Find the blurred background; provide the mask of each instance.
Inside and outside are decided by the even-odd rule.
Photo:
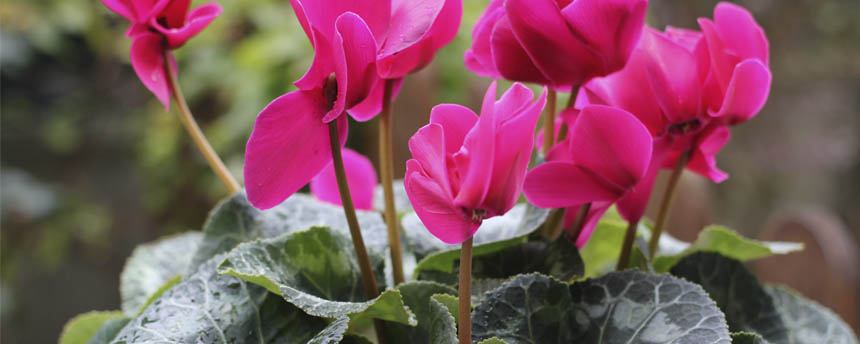
[[[179,231],[199,230],[210,208],[227,193],[188,139],[174,112],[167,113],[137,79],[128,61],[127,22],[95,0],[3,0],[0,4],[0,129],[0,162],[2,217],[0,236],[0,341],[7,343],[55,343],[63,324],[72,316],[90,310],[119,309],[118,280],[124,261],[136,245]],[[733,129],[731,141],[718,157],[718,165],[732,175],[729,180],[716,186],[695,175],[685,175],[668,230],[677,237],[691,241],[703,224],[721,223],[757,239],[806,241],[805,253],[762,261],[754,266],[764,280],[787,283],[832,308],[858,330],[857,238],[860,230],[860,19],[860,2],[855,0],[741,1],[754,15],[769,35],[774,85],[767,105],[757,118]],[[180,67],[180,81],[194,113],[216,150],[237,177],[241,177],[244,146],[258,111],[276,97],[295,88],[292,84],[312,62],[312,49],[286,0],[217,0],[226,10],[209,28],[176,52]],[[430,107],[441,102],[460,103],[476,109],[489,80],[472,75],[462,64],[462,55],[471,42],[471,28],[488,0],[465,0],[464,20],[457,39],[439,52],[431,67],[408,77],[395,106],[395,154],[398,177],[404,174],[403,162],[410,156],[405,142],[428,118]],[[715,1],[651,0],[648,23],[659,28],[669,25],[696,29],[696,17],[711,17]],[[352,126],[348,145],[376,159],[375,121]]]

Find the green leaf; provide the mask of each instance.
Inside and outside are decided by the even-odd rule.
[[[104,324],[111,320],[122,319],[125,315],[119,311],[94,311],[78,315],[68,321],[65,325],[60,335],[58,342],[60,344],[85,344],[97,334]]]
[[[769,342],[778,343],[785,343],[788,338],[788,332],[772,300],[758,280],[740,261],[728,258],[715,253],[700,252],[686,256],[671,269],[672,274],[702,286],[725,314],[727,323],[731,332],[750,332],[759,334]]]
[[[803,250],[803,243],[779,242],[764,242],[746,238],[731,229],[721,226],[708,226],[701,231],[695,241],[680,252],[667,255],[659,255],[655,258],[653,263],[655,270],[659,273],[667,272],[672,266],[685,256],[697,252],[714,252],[730,258],[742,261],[747,261],[766,257],[778,254],[786,254]]]
[[[622,220],[612,219],[604,216],[598,223],[591,237],[579,252],[584,263],[585,269],[585,277],[596,277],[608,271],[614,269],[619,256],[621,247],[627,227],[627,223]]]
[[[459,304],[458,297],[453,295],[443,294],[436,294],[432,296],[432,298],[447,308],[449,313],[455,318],[455,322],[459,322]]]
[[[431,343],[448,344],[457,344],[455,319],[450,312],[449,304],[452,297],[455,304],[454,309],[456,313],[456,296],[457,291],[448,286],[433,282],[425,281],[412,281],[401,284],[397,288],[403,296],[404,303],[416,314],[417,326],[408,326],[400,324],[386,323],[386,337],[389,343],[401,343],[406,342],[414,344],[427,344]]]
[[[92,338],[86,344],[107,344],[111,342],[125,326],[129,323],[131,319],[126,317],[121,318],[111,319],[105,322]]]
[[[291,232],[305,230],[314,226],[326,226],[337,232],[342,233],[348,237],[348,227],[342,207],[321,202],[309,195],[296,193],[279,205],[266,211],[261,211],[253,207],[248,201],[244,193],[239,193],[217,205],[204,225],[204,237],[192,261],[189,271],[194,271],[203,262],[218,254],[228,252],[240,243],[260,238],[270,238]],[[387,235],[385,223],[378,212],[357,211],[357,215],[361,229],[362,235],[368,250],[383,253],[387,250]]]
[[[499,339],[495,337],[484,340],[478,343],[479,344],[506,344],[508,343],[503,340]]]
[[[539,274],[519,275],[500,288],[490,292],[472,314],[473,340],[485,340],[495,336],[511,344],[526,343],[681,343],[729,343],[729,334],[722,314],[700,286],[666,275],[657,275],[634,270],[608,273],[599,279],[590,279],[569,285]]]
[[[241,244],[232,251],[218,268],[220,273],[235,276],[264,287],[313,316],[332,318],[350,317],[353,321],[373,318],[413,325],[415,321],[411,312],[404,305],[399,290],[385,290],[374,300],[366,300],[360,271],[350,239],[337,232],[325,227],[313,227],[309,230],[285,234],[271,239],[263,239]],[[377,281],[382,281],[380,274],[384,258],[371,252],[371,262],[377,273]]]
[[[755,333],[745,332],[737,332],[735,333],[731,333],[732,344],[768,344],[769,342],[764,339],[759,335]]]
[[[491,253],[525,242],[528,235],[540,226],[550,211],[522,203],[517,205],[504,215],[491,218],[484,221],[474,237],[473,258]],[[433,236],[420,221],[416,214],[412,213],[403,218],[402,224],[411,248],[419,262],[413,275],[418,276],[419,271],[433,270],[452,273],[454,262],[459,259],[460,252],[459,245],[448,245]]]
[[[169,280],[160,288],[153,293],[146,301],[141,308],[137,315],[141,312],[153,302],[157,299],[162,296],[164,292],[165,292],[183,280],[181,275],[178,275],[173,278]]]
[[[219,255],[200,266],[197,272],[168,290],[128,324],[111,343],[124,344],[162,342],[193,343],[305,343],[326,327],[326,322],[322,319],[309,316],[297,308],[268,293],[265,289],[231,276],[218,274],[215,269],[216,265],[225,259],[225,255]]]
[[[329,325],[310,340],[306,344],[331,344],[340,343],[343,339],[346,332],[349,326],[350,317],[343,316],[332,321]]]
[[[401,178],[393,181],[393,188],[395,208],[399,216],[414,211],[405,189],[404,182]],[[379,212],[385,212],[385,202],[383,186],[380,184],[374,189],[373,205],[373,209]]]
[[[187,232],[160,239],[156,241],[138,246],[127,261],[120,276],[120,289],[122,309],[127,316],[137,316],[150,299],[170,281],[180,276],[188,267],[195,251],[203,236],[201,232]]]
[[[536,272],[551,276],[560,280],[567,281],[583,276],[585,268],[579,255],[576,245],[565,239],[556,240],[551,242],[541,238],[536,240],[526,242],[494,252],[481,255],[473,255],[472,266],[472,275],[473,281],[488,280],[503,280],[519,274]],[[457,284],[459,268],[459,259],[449,268],[452,272],[447,272],[431,270],[427,271],[419,271],[419,279],[426,279],[453,285]]]
[[[858,344],[858,339],[849,326],[833,312],[817,303],[801,296],[797,292],[784,287],[767,285],[764,290],[772,297],[782,319],[789,331],[787,344],[796,344],[829,343]]]

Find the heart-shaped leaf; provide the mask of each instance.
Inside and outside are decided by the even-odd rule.
[[[62,344],[108,343],[103,341],[103,337],[108,336],[116,334],[114,330],[117,325],[121,325],[120,328],[129,321],[122,312],[118,311],[93,311],[76,316],[67,322],[62,331],[58,343]]]
[[[414,312],[419,326],[408,326],[392,323],[386,324],[386,336],[389,343],[400,343],[407,342],[413,344],[457,344],[457,338],[455,321],[447,306],[448,298],[457,294],[457,291],[450,287],[433,282],[425,281],[414,281],[401,284],[397,288],[402,295],[405,304]]]
[[[415,320],[411,312],[404,305],[399,290],[385,290],[374,300],[366,300],[359,268],[350,239],[326,227],[313,227],[309,230],[290,233],[269,239],[262,239],[241,244],[231,251],[218,269],[220,273],[235,276],[264,287],[313,316],[336,318],[348,316],[354,321],[361,318],[373,318],[413,325]],[[371,262],[377,273],[377,281],[382,281],[383,259],[380,255],[371,253]]]
[[[833,312],[817,303],[801,296],[796,292],[785,287],[766,285],[765,290],[772,298],[777,309],[789,331],[787,344],[797,344],[828,343],[850,344],[858,344],[858,339],[849,326]]]
[[[472,314],[473,340],[484,340],[495,337],[512,344],[523,343],[700,343],[730,343],[728,330],[722,314],[700,286],[666,275],[659,275],[632,270],[610,273],[600,278],[587,280],[570,285],[539,274],[520,275],[488,294]]]
[[[769,342],[764,339],[759,335],[755,333],[745,332],[737,332],[731,334],[732,344],[769,344]]]

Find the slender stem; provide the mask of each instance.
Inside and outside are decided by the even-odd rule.
[[[628,266],[630,256],[634,240],[636,236],[636,230],[638,226],[638,221],[633,222],[629,222],[625,235],[620,254],[618,261],[617,260],[616,270],[622,270]]]
[[[393,152],[392,145],[391,106],[394,80],[388,79],[385,83],[382,113],[380,117],[379,124],[380,172],[381,173],[385,204],[385,210],[384,215],[387,227],[388,240],[392,263],[394,284],[396,285],[404,282],[405,278],[402,260],[402,251],[400,243],[400,232],[395,204],[393,188]]]
[[[213,148],[211,146],[194,119],[181,90],[178,80],[176,67],[172,62],[169,50],[165,50],[164,58],[168,71],[168,77],[174,98],[177,104],[179,112],[179,117],[186,130],[212,169],[231,194],[238,192],[241,188],[239,184],[233,177]]]
[[[686,150],[679,158],[674,168],[661,202],[656,220],[649,243],[649,252],[652,258],[656,256],[659,240],[666,222],[671,205],[678,182],[693,150]]]
[[[560,234],[563,228],[563,219],[565,215],[566,209],[564,208],[560,208],[558,209],[553,209],[550,213],[543,225],[541,229],[541,234],[546,238],[552,240],[556,239]]]
[[[554,131],[555,127],[554,124],[555,120],[556,102],[556,91],[550,90],[547,93],[547,108],[544,120],[544,140],[542,148],[542,153],[546,155],[554,144],[555,135]]]
[[[378,296],[378,288],[367,251],[362,237],[353,202],[347,182],[338,132],[337,121],[331,121],[329,125],[330,141],[333,163],[337,180],[338,187],[354,248],[361,272],[364,288],[368,299],[372,299]],[[375,325],[377,337],[382,341],[384,332],[382,322],[377,319]]]
[[[570,109],[574,107],[579,88],[578,86],[574,86],[571,91],[569,98],[564,110]],[[568,128],[567,124],[563,121],[560,128],[557,141],[561,141],[565,139],[569,129]]]
[[[471,344],[471,297],[472,248],[474,239],[470,238],[462,243],[459,271],[459,282],[458,286],[459,296],[459,313],[458,330],[459,344]]]
[[[577,241],[582,231],[585,224],[588,213],[593,203],[587,203],[581,206],[580,206],[574,222],[572,227],[573,231],[573,241]]]

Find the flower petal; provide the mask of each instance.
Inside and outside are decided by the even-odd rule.
[[[495,107],[496,83],[492,82],[485,95],[480,116],[475,124],[465,137],[462,147],[453,157],[460,179],[460,187],[455,196],[454,205],[471,209],[476,209],[482,204],[490,185],[490,176],[495,165],[492,159],[495,155],[495,143],[496,131],[495,120],[496,112]]]
[[[574,161],[577,165],[585,167],[605,178],[612,183],[626,190],[636,185],[644,174],[651,158],[652,150],[652,137],[646,127],[631,114],[621,109],[598,105],[587,105],[581,112],[571,131],[571,153]]]
[[[585,221],[577,238],[571,238],[574,242],[576,246],[580,249],[586,244],[592,235],[600,219],[611,206],[613,202],[594,202],[591,205],[586,216]],[[572,232],[577,229],[572,228],[574,220],[575,221],[581,206],[567,208],[565,212],[564,227],[567,231],[569,238],[576,233]]]
[[[448,172],[446,154],[445,139],[445,133],[442,125],[431,123],[419,129],[410,139],[408,145],[414,161],[420,165],[423,175],[433,180],[438,184],[443,187],[447,198],[453,199]]]
[[[769,44],[763,29],[757,23],[749,11],[738,5],[727,2],[719,2],[715,8],[714,13],[714,22],[719,33],[724,42],[732,49],[735,54],[742,59],[755,58],[761,60],[767,67],[769,59]]]
[[[362,122],[367,121],[371,119],[381,112],[383,106],[384,90],[386,79],[377,78],[369,94],[364,100],[350,108],[347,111],[351,117],[357,121]],[[392,100],[396,98],[400,91],[403,84],[403,78],[392,79],[394,83],[391,96]]]
[[[523,190],[529,202],[539,207],[546,208],[560,208],[580,205],[591,202],[606,201],[612,201],[621,196],[621,191],[606,184],[601,177],[569,162],[559,161],[552,161],[537,166],[526,174]]]
[[[328,111],[323,121],[328,122],[340,116],[344,110],[360,103],[368,97],[372,89],[379,81],[375,66],[376,54],[376,43],[366,23],[354,13],[348,12],[341,15],[336,22],[336,29],[333,49],[334,53],[333,57],[338,94],[332,109]]]
[[[461,23],[462,11],[462,0],[427,0],[423,1],[401,0],[393,0],[391,21],[389,26],[386,40],[381,46],[379,54],[378,66],[380,76],[384,78],[399,78],[426,66],[432,59],[436,51],[449,42],[455,37]]]
[[[479,227],[481,222],[469,221],[460,209],[454,206],[444,186],[439,185],[436,180],[425,175],[420,163],[413,159],[407,162],[407,170],[404,184],[407,195],[412,203],[416,213],[429,232],[444,242],[450,244],[458,244],[473,236]]]
[[[145,33],[135,36],[130,49],[130,57],[133,68],[145,87],[153,93],[165,107],[165,111],[169,111],[171,88],[168,80],[167,75],[162,37],[153,33]]]
[[[441,125],[444,131],[445,146],[446,154],[452,155],[458,151],[463,144],[466,136],[478,120],[478,116],[469,108],[455,104],[441,104],[436,106],[431,110],[430,123]]]
[[[688,169],[705,177],[716,183],[720,183],[724,181],[728,178],[728,174],[716,167],[716,154],[723,148],[730,138],[730,132],[728,128],[724,126],[717,126],[701,134],[704,136],[699,141],[698,148],[693,154],[690,161],[687,166]]]
[[[343,162],[351,197],[357,209],[366,210],[373,210],[373,198],[376,187],[378,183],[378,178],[373,165],[368,158],[348,148],[344,148],[342,151]],[[340,195],[335,171],[333,163],[330,163],[316,176],[311,180],[310,185],[311,193],[319,199],[323,201],[339,205],[343,205]]]
[[[692,51],[673,41],[663,34],[647,27],[641,43],[647,52],[645,60],[647,73],[656,99],[668,121],[673,124],[683,123],[695,119],[701,112],[700,107],[701,85],[696,57]]]
[[[665,139],[655,139],[652,151],[651,161],[645,174],[640,180],[638,184],[617,201],[617,208],[621,216],[629,222],[638,222],[645,213],[658,173],[664,165],[664,161],[669,151],[671,143]]]
[[[603,58],[604,63],[601,69],[592,71],[590,76],[603,76],[623,68],[640,39],[644,22],[648,1],[644,0],[577,0],[560,11],[570,26],[590,47],[598,52]]]
[[[249,201],[258,209],[268,209],[278,204],[304,186],[326,166],[331,163],[331,150],[328,125],[321,121],[327,106],[321,90],[312,91],[295,91],[284,95],[276,99],[260,112],[246,148],[244,173]],[[347,121],[345,116],[338,120],[339,136],[342,145],[346,141]]]
[[[770,71],[759,59],[749,59],[742,62],[736,66],[730,82],[726,91],[721,108],[716,113],[710,112],[711,116],[718,117],[725,117],[728,123],[732,125],[742,123],[756,115],[762,108],[765,104],[769,93],[772,80],[772,76]]]
[[[491,35],[491,46],[493,63],[496,67],[499,74],[510,80],[525,82],[532,82],[545,85],[551,83],[550,79],[540,70],[537,67],[523,48],[513,31],[511,24],[506,15],[500,18],[493,28]],[[483,75],[492,77],[493,73],[488,73]]]
[[[183,17],[183,24],[180,26],[171,26],[165,27],[154,18],[151,19],[151,26],[161,33],[167,38],[168,46],[171,49],[175,49],[183,45],[187,40],[196,35],[212,22],[223,10],[219,4],[215,3],[210,3],[201,6],[195,9],[189,14],[187,19]]]
[[[476,23],[472,33],[472,44],[471,49],[466,51],[464,58],[464,63],[469,70],[477,74],[493,78],[501,78],[494,61],[491,43],[491,37],[496,23],[505,13],[503,6],[504,0],[492,0],[489,4]]]

